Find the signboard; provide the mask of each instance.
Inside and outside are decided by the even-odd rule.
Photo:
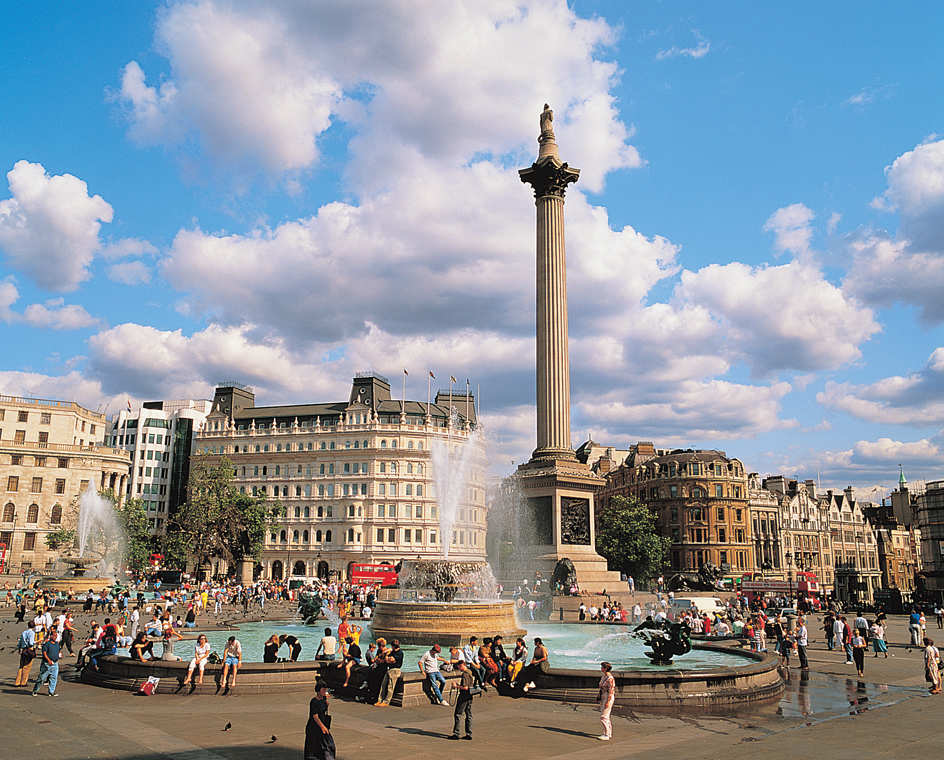
[[[791,590],[791,585],[788,581],[784,581],[771,579],[764,580],[742,581],[741,588],[742,592],[765,593],[789,593]]]

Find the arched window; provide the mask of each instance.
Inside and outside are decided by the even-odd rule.
[[[705,491],[701,488],[696,486],[691,489],[691,498],[705,498]]]
[[[276,451],[281,452],[282,450],[282,444],[278,444],[276,448]]]
[[[327,530],[325,534],[325,542],[329,544],[332,540],[332,532],[331,530]]]
[[[386,473],[387,470],[386,463],[381,461],[379,469],[380,473]]]
[[[240,486],[240,493],[246,494],[246,490],[245,486]]]
[[[419,484],[416,487],[416,496],[419,497],[423,495],[423,486]]]
[[[408,440],[408,449],[411,450],[414,448],[414,443],[411,439],[409,442]]]
[[[263,450],[264,452],[268,452],[269,450],[269,446],[268,444],[264,444],[263,446]]]
[[[300,514],[300,507],[295,507],[294,510],[294,517],[298,519],[301,515]]]
[[[33,504],[29,506],[26,519],[27,523],[34,523],[38,522],[39,512],[39,508],[37,504]]]
[[[246,468],[244,465],[241,469],[241,475],[244,476],[246,475]]]
[[[280,470],[280,466],[277,465],[275,469],[275,475],[277,476],[281,474]]]
[[[323,507],[320,505],[317,509],[317,516],[318,518],[322,518],[324,513]]]
[[[313,446],[312,442],[308,442],[307,445],[307,450],[310,451],[312,450]],[[300,451],[301,449],[301,445],[299,449]]]
[[[387,447],[387,441],[385,440],[381,440],[380,447],[382,449],[386,449]]]
[[[280,542],[284,543],[287,542],[287,535],[285,530],[280,531]]]
[[[326,517],[328,518],[332,518],[333,516],[333,507],[329,505],[327,508],[326,513]]]
[[[322,530],[317,530],[315,536],[316,534],[316,542],[320,543],[322,540]]]
[[[306,469],[305,474],[309,476],[312,474],[312,468],[310,463],[306,465]]]
[[[283,485],[282,490],[282,496],[287,498],[288,494],[288,487]],[[276,486],[276,495],[278,492],[278,486]]]
[[[330,463],[328,469],[328,474],[330,475],[335,473],[335,467],[334,463]]]
[[[325,450],[326,448],[326,444],[325,442],[321,442],[320,446],[320,450]]]
[[[346,441],[345,442],[345,449],[350,449],[351,447],[351,442],[352,441],[348,440]]]
[[[367,449],[368,447],[368,440],[364,440],[362,444],[362,448]]]
[[[353,544],[354,540],[354,529],[352,528],[348,530],[348,542]]]
[[[262,474],[263,476],[267,476],[267,466],[263,466],[262,469]]]
[[[15,514],[15,508],[13,503],[7,503],[4,508],[3,515],[3,522],[13,522]]]
[[[325,488],[323,485],[319,485],[318,488],[318,493],[319,497],[324,497],[325,495]]]
[[[301,497],[301,486],[296,486],[295,489],[295,496],[297,497]]]
[[[260,447],[261,446],[257,445],[255,447],[255,453],[259,453],[260,451]]]
[[[331,450],[335,450],[336,446],[335,442],[333,440],[331,443],[330,441],[329,448]]]
[[[389,484],[390,494],[391,496],[395,496],[397,493],[397,488],[396,483],[391,483]]]
[[[381,496],[386,495],[386,488],[385,484],[381,483],[379,484],[378,485],[378,495]]]
[[[412,496],[413,494],[413,485],[411,484],[407,484],[406,487],[406,495],[408,496]]]
[[[391,447],[392,449],[396,449],[397,447],[397,442],[396,440],[392,440],[391,443]]]
[[[392,473],[396,473],[397,471],[397,463],[395,462],[391,462],[390,465],[390,472]]]
[[[299,541],[299,532],[300,531],[297,530],[293,531],[293,535],[292,539],[293,543],[298,543]]]
[[[319,473],[320,475],[324,475],[325,473],[325,465],[323,464],[321,464]]]
[[[261,495],[266,495],[266,487],[261,485],[260,490]]]
[[[50,522],[57,525],[62,523],[62,508],[59,504],[55,504],[52,508]]]
[[[354,442],[354,448],[357,449],[359,448],[359,442],[360,441],[356,440]]]
[[[308,530],[304,530],[306,531],[303,531],[303,542],[307,544],[308,543],[309,543],[310,538],[310,534]]]
[[[348,510],[348,516],[350,517],[354,517],[355,509],[354,505],[349,505]]]
[[[407,474],[413,474],[413,462],[408,462],[406,470]]]
[[[358,506],[357,509],[357,515],[358,517],[362,517],[363,511],[361,510],[363,510],[362,506]]]
[[[254,468],[254,476],[258,476],[259,474],[259,468],[260,467],[256,466]]]
[[[304,517],[306,518],[310,518],[310,509],[307,505],[304,509]]]
[[[424,448],[424,443],[421,441],[419,441],[417,445],[417,448],[422,451]]]
[[[419,475],[423,475],[423,473],[424,469],[422,464],[418,464],[417,467],[417,474]]]

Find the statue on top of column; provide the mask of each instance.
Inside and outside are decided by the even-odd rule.
[[[554,135],[552,123],[554,118],[552,110],[546,102],[544,105],[544,109],[540,116],[541,138],[538,140],[548,137],[552,140],[554,139]]]

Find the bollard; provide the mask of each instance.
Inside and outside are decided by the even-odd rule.
[[[560,622],[563,622],[564,616],[564,610],[562,606],[559,609],[560,614],[559,618]]]

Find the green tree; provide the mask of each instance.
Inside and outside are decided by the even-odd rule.
[[[209,564],[214,557],[229,561],[259,559],[267,532],[279,525],[279,519],[285,514],[281,503],[268,504],[265,496],[256,497],[238,492],[233,483],[233,463],[225,457],[217,464],[204,454],[193,457],[188,488],[188,500],[171,519],[164,546],[165,564],[182,568],[192,561],[198,569]]]
[[[605,507],[596,511],[596,547],[599,554],[607,559],[609,569],[629,574],[640,580],[658,576],[665,566],[671,542],[669,538],[660,535],[657,516],[634,497],[613,497]]]
[[[66,547],[74,542],[77,534],[76,529],[60,529],[46,534],[45,538],[45,542],[49,549],[56,551]]]

